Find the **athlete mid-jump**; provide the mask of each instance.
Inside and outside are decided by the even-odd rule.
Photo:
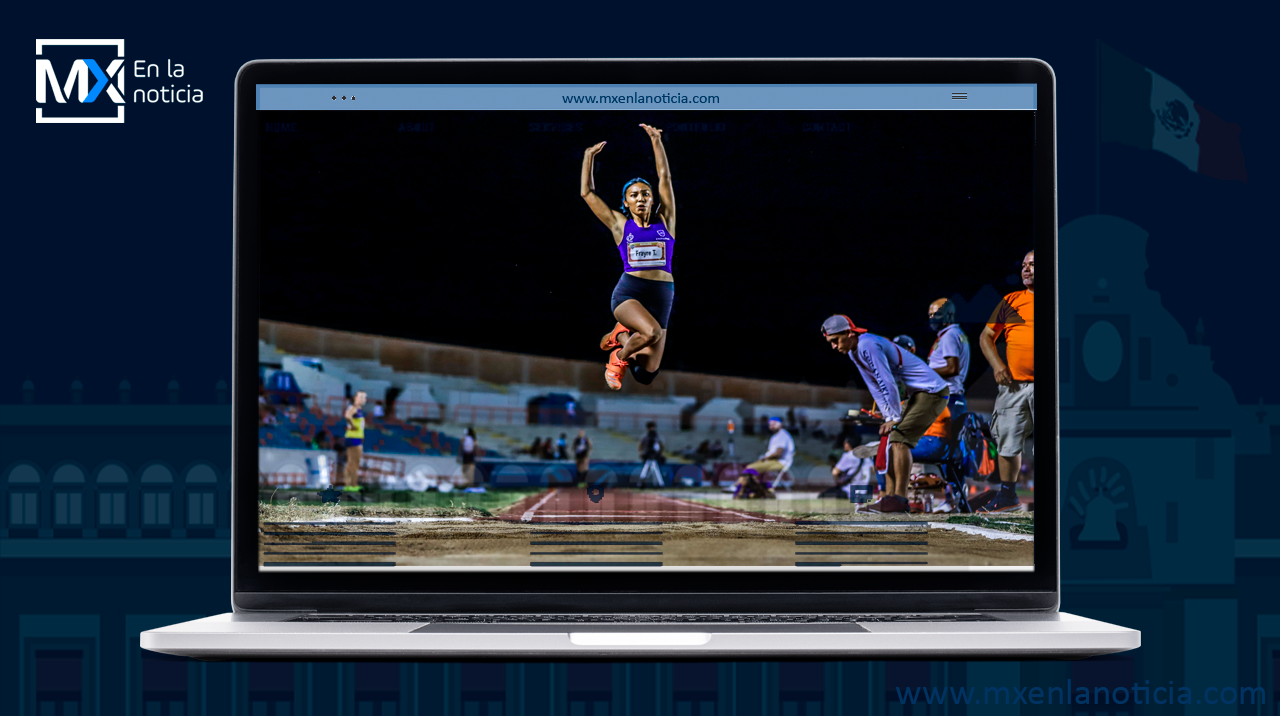
[[[594,192],[593,160],[607,143],[601,142],[585,150],[581,176],[580,193],[595,215],[610,229],[621,256],[624,272],[612,293],[611,308],[618,325],[601,340],[601,348],[611,352],[605,374],[606,383],[614,390],[620,389],[623,372],[629,368],[634,378],[643,385],[652,383],[658,372],[666,341],[666,330],[674,295],[672,265],[676,212],[671,176],[660,130],[640,123],[650,139],[654,150],[658,179],[657,198],[651,183],[641,178],[630,179],[623,187],[623,205],[614,210]]]

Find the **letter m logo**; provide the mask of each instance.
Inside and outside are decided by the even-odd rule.
[[[35,75],[36,91],[36,123],[123,123],[125,98],[124,39],[37,39]],[[117,55],[104,70],[95,59],[74,59],[64,81],[60,79],[51,58],[41,56],[49,46],[116,46]],[[45,105],[52,101],[50,108],[67,104],[73,98],[81,104],[91,104],[103,94],[116,106],[115,116],[44,116]]]

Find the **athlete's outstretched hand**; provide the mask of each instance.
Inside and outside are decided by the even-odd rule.
[[[652,141],[661,141],[661,136],[662,130],[642,123],[639,126],[644,129]]]
[[[603,141],[586,149],[584,153],[585,157],[590,158],[594,157],[597,154],[604,148],[607,143]]]

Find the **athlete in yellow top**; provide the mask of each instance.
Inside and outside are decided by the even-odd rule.
[[[359,471],[363,448],[365,417],[362,409],[367,399],[366,391],[357,391],[344,413],[346,425],[345,439],[347,462],[344,474],[344,481],[345,489],[354,491],[359,489]]]

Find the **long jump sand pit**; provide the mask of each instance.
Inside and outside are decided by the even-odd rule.
[[[652,567],[767,566],[771,567],[1028,566],[1033,564],[1032,517],[1026,516],[988,520],[992,525],[958,524],[946,515],[876,515],[855,513],[851,504],[832,500],[794,500],[720,501],[719,496],[627,489],[609,490],[594,501],[584,488],[558,488],[520,498],[502,511],[470,518],[411,517],[397,509],[394,521],[379,519],[377,508],[362,508],[360,516],[324,520],[263,523],[262,563],[270,565],[353,565],[423,567],[492,567],[617,566]]]

